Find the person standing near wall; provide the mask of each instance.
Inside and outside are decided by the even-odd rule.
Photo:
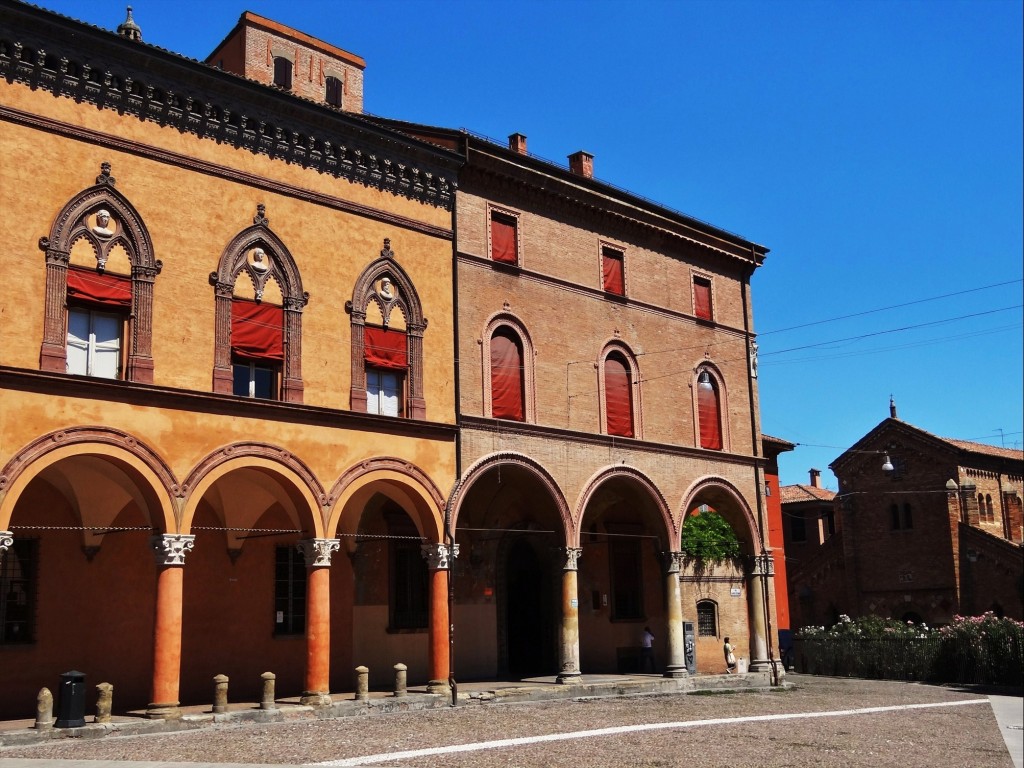
[[[727,636],[724,638],[723,651],[727,667],[727,673],[731,674],[735,672],[736,664],[736,658],[734,653],[734,649],[730,642],[730,637]]]

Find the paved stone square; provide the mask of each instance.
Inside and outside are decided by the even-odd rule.
[[[791,676],[792,687],[786,690],[682,695],[658,695],[478,706],[299,723],[220,725],[184,733],[51,742],[37,746],[0,748],[0,768],[15,768],[14,758],[77,760],[290,764],[380,765],[406,768],[492,766],[529,768],[621,766],[625,768],[701,768],[707,766],[872,766],[928,766],[1013,766],[992,706],[984,694],[961,689],[912,683]],[[546,741],[481,749],[481,742],[549,737]],[[393,753],[433,748],[436,752],[407,758]],[[577,732],[616,728],[608,735],[581,735]],[[855,712],[867,708],[885,708],[876,712]],[[446,751],[456,745],[467,751]]]

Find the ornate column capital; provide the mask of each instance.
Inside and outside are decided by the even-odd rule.
[[[13,545],[13,533],[10,531],[0,531],[0,564],[2,564],[4,555]]]
[[[428,561],[428,568],[431,570],[451,570],[452,560],[456,559],[459,553],[459,544],[449,545],[442,543],[430,543],[421,545],[422,556]]]
[[[759,576],[774,576],[774,561],[770,553],[764,552],[752,558],[752,575]]]
[[[556,548],[558,553],[564,557],[565,561],[562,570],[565,571],[578,571],[578,561],[582,553],[582,548],[568,547],[560,547]]]
[[[680,551],[664,551],[660,553],[661,562],[665,575],[676,573],[678,574],[681,570],[684,557],[684,553]]]
[[[184,565],[185,557],[194,547],[195,535],[169,534],[158,534],[150,538],[150,543],[155,555],[158,566],[165,566]]]
[[[306,567],[330,567],[332,554],[340,550],[340,540],[333,538],[318,538],[299,541],[295,547],[304,555]]]

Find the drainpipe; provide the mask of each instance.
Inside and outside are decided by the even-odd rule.
[[[756,265],[756,259],[745,275],[741,287],[741,293],[743,312],[745,351],[745,358],[747,365],[748,400],[752,441],[752,454],[755,459],[760,456],[760,445],[754,403],[754,385],[751,373],[751,355],[750,344],[752,337],[749,312],[749,283]],[[763,573],[758,576],[762,581],[763,607],[765,618],[767,652],[772,685],[779,685],[778,671],[774,662],[773,629],[770,614],[770,606],[768,572],[768,561],[765,560]],[[754,470],[757,514],[761,553],[766,559],[771,557],[765,544],[766,538],[766,526],[762,494],[764,485],[763,477],[755,460]],[[752,260],[756,258],[753,247],[751,247]]]

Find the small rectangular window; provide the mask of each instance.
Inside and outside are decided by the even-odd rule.
[[[284,57],[279,56],[274,58],[273,62],[274,70],[274,78],[273,83],[278,86],[287,90],[291,90],[292,86],[292,74],[293,66],[291,61]]]
[[[328,104],[339,108],[342,107],[342,82],[338,77],[328,76],[325,82],[325,99]]]
[[[79,308],[68,308],[67,356],[67,372],[72,374],[93,376],[111,379],[120,379],[122,366],[121,343],[124,320],[122,316]]]
[[[823,540],[826,540],[835,534],[835,518],[834,511],[830,510],[823,513],[821,519]]]
[[[30,539],[16,539],[0,561],[0,645],[30,643],[34,641],[35,619],[35,598],[37,582],[38,541]]]
[[[700,319],[709,320],[713,320],[712,288],[710,279],[694,275],[693,282],[694,315]]]
[[[277,546],[275,550],[275,608],[274,635],[299,635],[305,632],[307,574],[304,557],[294,546]]]
[[[368,368],[366,372],[367,380],[367,413],[398,417],[402,412],[402,389],[403,381],[402,376],[392,371]]]
[[[625,295],[624,284],[624,255],[622,251],[605,246],[602,250],[603,270],[603,283],[604,291],[608,293],[621,296]]]
[[[705,637],[717,637],[717,625],[715,604],[707,601],[703,601],[697,604],[697,612],[698,636]]]
[[[790,527],[791,541],[799,543],[806,541],[806,521],[802,514],[794,513],[790,520]]]
[[[493,261],[508,264],[518,264],[518,256],[517,223],[515,217],[492,211],[490,224],[491,246],[491,257]]]
[[[264,362],[258,363],[254,361],[236,361],[233,365],[233,393],[237,396],[264,399],[277,399],[277,368]]]

